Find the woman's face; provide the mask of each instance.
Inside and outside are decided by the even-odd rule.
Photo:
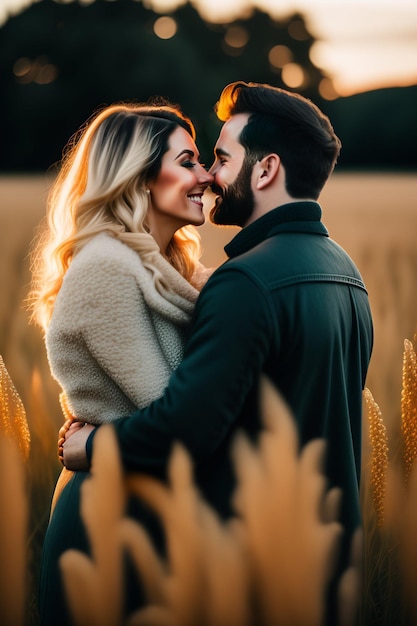
[[[163,155],[160,170],[156,179],[150,182],[147,186],[150,192],[150,205],[148,211],[148,220],[151,233],[158,242],[158,233],[162,232],[166,234],[172,230],[171,237],[177,229],[189,224],[197,226],[203,224],[205,220],[202,198],[205,190],[213,182],[213,176],[207,172],[199,161],[199,154],[196,146],[190,135],[181,127],[177,127],[175,131],[170,135],[167,152]]]

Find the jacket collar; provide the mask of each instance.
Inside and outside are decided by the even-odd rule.
[[[321,220],[322,212],[320,205],[316,202],[312,201],[302,201],[282,205],[262,216],[243,229],[225,246],[224,250],[230,259],[246,252],[268,238],[281,232],[304,232],[328,236],[328,232]]]

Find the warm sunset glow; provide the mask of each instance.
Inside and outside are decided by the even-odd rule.
[[[417,54],[417,49],[413,54],[414,44],[407,39],[397,43],[394,52],[388,45],[385,49],[382,45],[377,56],[372,52],[373,43],[369,41],[356,42],[353,47],[348,47],[342,41],[330,44],[325,42],[315,42],[310,52],[310,56],[315,65],[324,69],[328,73],[334,76],[335,87],[341,95],[349,95],[352,91],[352,86],[356,86],[357,92],[389,86],[402,86],[417,84],[417,64],[413,71],[412,62]],[[341,76],[337,69],[341,67],[345,68]],[[387,76],[392,76],[391,82]]]
[[[177,25],[176,21],[172,18],[167,16],[164,16],[157,19],[154,24],[154,32],[159,38],[164,39],[170,39],[176,34],[177,30]]]
[[[313,62],[334,78],[335,87],[340,94],[346,96],[358,92],[387,87],[393,87],[417,84],[417,3],[413,0],[363,0],[359,3],[338,0],[315,11],[309,12],[307,24],[317,39],[310,52]]]

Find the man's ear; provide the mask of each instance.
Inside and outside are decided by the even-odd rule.
[[[256,189],[260,190],[270,185],[276,178],[278,174],[281,162],[279,157],[276,153],[272,153],[267,155],[260,160],[257,165]]]

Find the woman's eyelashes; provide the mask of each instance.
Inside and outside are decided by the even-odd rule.
[[[199,162],[194,162],[190,160],[188,160],[184,162],[183,161],[182,166],[188,168],[193,168],[199,165],[205,169],[205,170],[209,169],[205,166],[205,164]]]

